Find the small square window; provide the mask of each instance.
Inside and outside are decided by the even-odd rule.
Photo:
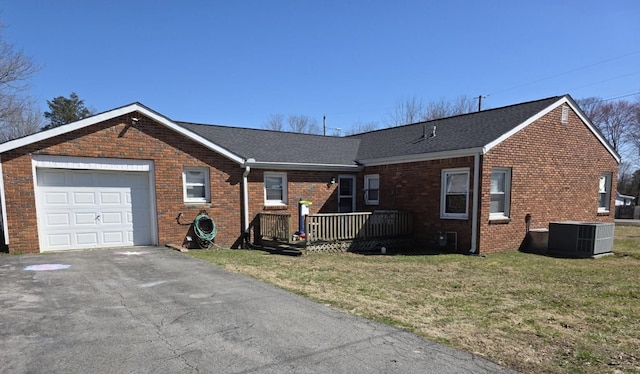
[[[287,178],[286,173],[282,173],[264,172],[264,193],[265,205],[286,205],[287,201]]]
[[[210,202],[209,173],[208,169],[204,168],[185,168],[183,171],[183,194],[185,202],[194,203]]]
[[[365,193],[365,204],[370,205],[379,205],[379,174],[373,174],[371,175],[365,175],[364,179]]]

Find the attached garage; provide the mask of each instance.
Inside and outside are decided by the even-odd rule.
[[[151,163],[140,162],[105,160],[82,160],[62,157],[50,158],[35,157],[34,161],[36,182],[35,186],[36,208],[38,220],[39,243],[41,251],[148,245],[156,244],[155,213],[151,179],[152,172]]]

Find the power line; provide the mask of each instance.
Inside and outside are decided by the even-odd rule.
[[[603,83],[622,78],[638,74],[640,74],[640,71],[636,71],[631,73],[622,75],[607,79],[599,81],[585,85],[566,90],[566,92],[573,91],[575,90],[584,88]]]
[[[529,85],[558,77],[564,75],[585,69],[602,64],[612,61],[624,58],[632,55],[640,53],[640,49],[627,54],[611,58],[580,67],[567,71],[550,76],[514,86],[506,89],[495,92],[489,95],[494,95],[509,91],[514,89],[523,87]]]
[[[619,96],[603,99],[596,102],[603,102],[620,99],[623,98],[636,95],[640,95],[640,90],[637,90],[637,91]]]

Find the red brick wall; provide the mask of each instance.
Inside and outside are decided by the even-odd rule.
[[[483,158],[482,169],[482,188],[479,250],[484,253],[518,249],[525,237],[525,215],[531,214],[531,228],[548,228],[549,222],[570,220],[600,222],[612,222],[614,217],[614,203],[615,193],[611,194],[611,214],[597,214],[599,179],[602,172],[612,172],[612,191],[616,191],[617,163],[574,112],[570,109],[569,122],[563,125],[560,120],[562,108],[558,107],[554,110],[489,151]],[[512,169],[511,206],[509,221],[497,224],[489,221],[491,167],[508,167]]]
[[[338,173],[325,171],[292,171],[252,169],[249,175],[249,215],[251,220],[255,220],[260,212],[271,213],[291,214],[291,232],[298,231],[299,222],[298,207],[298,200],[304,200],[311,201],[310,214],[336,212],[338,208],[337,190],[338,184],[330,184],[332,177],[338,182]],[[264,206],[264,172],[284,172],[287,176],[287,206]]]
[[[39,246],[31,158],[31,154],[38,154],[85,157],[122,158],[154,160],[158,237],[159,244],[171,243],[182,244],[189,227],[178,224],[176,218],[181,211],[184,215],[182,222],[190,223],[201,210],[205,210],[216,222],[218,230],[217,243],[225,245],[236,243],[241,234],[241,195],[242,169],[239,165],[176,133],[138,113],[117,118],[4,153],[2,160],[10,244],[10,252],[39,252]],[[211,204],[187,204],[183,203],[182,178],[183,167],[209,167],[211,190]],[[134,126],[125,126],[131,123],[130,117],[141,118]]]
[[[458,252],[467,252],[471,247],[471,222],[473,202],[473,185],[474,157],[462,157],[458,158],[369,167],[364,170],[358,178],[358,182],[361,187],[365,174],[380,174],[380,204],[376,206],[364,206],[363,195],[359,194],[358,198],[359,210],[391,209],[412,212],[414,225],[414,237],[417,249],[433,247],[437,233],[449,231],[457,232],[458,238]],[[469,218],[462,220],[440,218],[441,183],[441,170],[451,168],[469,168],[470,178],[468,206]]]

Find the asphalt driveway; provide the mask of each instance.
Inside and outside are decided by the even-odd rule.
[[[341,312],[247,277],[227,271],[165,248],[133,248],[32,255],[0,256],[0,373],[462,373],[504,373],[509,372],[484,359],[425,340],[413,334]]]

